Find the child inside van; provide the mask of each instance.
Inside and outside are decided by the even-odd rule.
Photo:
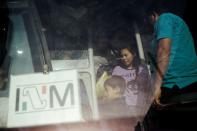
[[[104,82],[104,86],[106,93],[104,99],[107,100],[105,99],[110,100],[112,100],[120,98],[122,98],[124,91],[126,87],[126,83],[124,79],[125,78],[123,78],[120,76],[113,76],[111,77]]]
[[[131,115],[129,108],[125,102],[124,95],[123,96],[126,87],[126,83],[124,79],[120,76],[112,76],[104,82],[104,84],[105,94],[102,100],[99,100],[99,107],[100,117],[103,118],[114,118],[127,117]]]

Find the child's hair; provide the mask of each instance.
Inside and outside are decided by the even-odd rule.
[[[104,87],[106,90],[107,86],[107,85],[113,88],[118,88],[116,87],[120,88],[120,92],[122,95],[126,87],[126,82],[124,78],[123,77],[114,75],[115,76],[112,76],[104,82]]]

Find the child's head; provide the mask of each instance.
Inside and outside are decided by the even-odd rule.
[[[106,95],[107,99],[112,99],[110,100],[122,97],[123,94],[126,87],[126,81],[120,76],[113,76],[111,77],[104,82],[104,87],[106,91]]]

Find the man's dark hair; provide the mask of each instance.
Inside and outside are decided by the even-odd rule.
[[[146,11],[147,14],[150,15],[154,13],[157,13],[159,15],[163,13],[167,12],[171,9],[169,7],[170,1],[168,0],[156,0],[152,2],[153,3],[149,5]]]

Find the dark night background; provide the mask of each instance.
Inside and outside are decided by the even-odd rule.
[[[126,39],[130,36],[129,34],[133,33],[131,30],[133,21],[136,21],[142,33],[148,34],[150,27],[143,21],[146,17],[145,13],[147,8],[153,3],[160,1],[164,1],[168,4],[163,5],[171,11],[180,16],[185,20],[189,27],[196,43],[197,41],[197,28],[196,26],[197,20],[195,19],[196,5],[194,0],[71,0],[34,0],[38,9],[41,20],[43,25],[46,30],[46,36],[48,40],[49,49],[51,48],[61,48],[61,43],[69,42],[72,43],[76,43],[79,41],[85,41],[87,34],[84,32],[87,32],[87,28],[92,27],[93,33],[94,31],[93,39],[98,46],[100,41],[107,43],[110,43],[114,37],[118,37],[115,32],[124,32],[124,38]],[[8,25],[8,20],[7,18],[8,10],[2,8],[0,14],[1,18],[0,21],[1,41],[5,41],[5,37],[6,33],[5,29]],[[4,3],[12,1],[27,1],[25,0],[1,0],[0,5],[5,7]],[[53,47],[56,45],[49,43],[56,43],[57,47]]]
[[[93,38],[98,46],[101,41],[107,43],[113,42],[113,37],[117,37],[116,32],[124,32],[124,39],[128,39],[129,35],[133,33],[130,29],[133,27],[132,22],[136,21],[140,29],[141,33],[149,34],[150,28],[144,20],[146,17],[145,11],[152,3],[160,1],[165,3],[164,6],[172,12],[179,15],[185,20],[189,27],[196,43],[197,41],[197,32],[195,15],[196,9],[196,5],[194,0],[71,0],[35,0],[44,25],[49,28],[50,32],[53,32],[53,37],[55,33],[58,39],[56,43],[61,43],[59,38],[64,38],[60,35],[67,36],[66,40],[70,39],[70,41],[76,43],[77,39],[85,38],[84,34],[85,30],[91,26],[94,33]],[[74,11],[69,8],[75,9],[75,14]],[[71,21],[69,22],[65,23],[65,21]],[[59,19],[53,19],[55,18],[61,18]],[[68,32],[72,32],[69,35]],[[50,48],[51,43],[48,47]],[[52,39],[56,39],[55,37]],[[60,45],[57,46],[61,47]]]

